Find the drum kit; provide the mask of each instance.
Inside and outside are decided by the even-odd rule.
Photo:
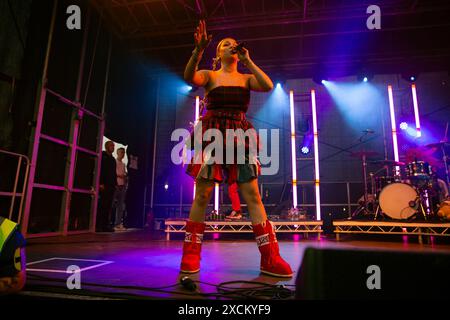
[[[434,167],[430,162],[434,163],[428,156],[424,156],[425,152],[415,150],[409,154],[413,154],[414,158],[409,157],[405,162],[401,162],[389,160],[367,160],[379,154],[375,152],[367,151],[352,153],[352,157],[356,157],[361,159],[362,163],[364,182],[364,194],[359,200],[359,207],[352,215],[350,219],[373,217],[376,220],[381,218],[386,219],[403,220],[408,219],[431,220],[438,219],[438,214],[440,205],[439,200],[439,194],[440,192]],[[444,146],[449,146],[448,142],[439,142],[441,143],[427,145],[423,148],[436,150],[436,147],[442,147],[444,156],[443,160],[446,168],[445,172],[448,186],[449,176]],[[367,173],[368,164],[374,164],[383,166],[378,171]],[[443,217],[440,213],[439,217]]]

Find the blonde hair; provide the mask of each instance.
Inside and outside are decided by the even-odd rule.
[[[236,40],[232,38],[223,38],[218,44],[216,48],[216,57],[212,59],[213,61],[212,66],[212,70],[215,71],[217,69],[218,65],[221,60],[219,54],[220,48],[223,42],[227,39],[233,39],[236,43]]]
[[[216,70],[218,65],[220,61],[220,57],[216,57],[212,59],[213,61],[212,66],[212,70],[214,71]]]

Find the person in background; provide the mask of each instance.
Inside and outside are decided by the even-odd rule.
[[[98,213],[97,215],[96,232],[115,232],[110,223],[113,201],[117,183],[116,164],[116,160],[112,155],[115,148],[114,142],[108,140],[105,144],[105,150],[102,154],[99,194]]]
[[[117,151],[116,168],[117,180],[117,184],[115,193],[114,198],[115,210],[114,229],[117,231],[125,230],[124,224],[123,224],[125,208],[125,203],[127,187],[127,172],[125,164],[123,161],[125,154],[125,149],[120,147]]]
[[[26,281],[26,263],[25,248],[26,242],[18,227],[18,224],[10,220],[0,216],[0,296],[4,295],[17,293],[23,289]]]
[[[235,183],[229,184],[228,187],[228,195],[231,201],[232,205],[232,211],[229,215],[225,217],[228,219],[232,219],[237,220],[242,219],[242,213],[240,200],[238,192],[238,185],[235,181]]]

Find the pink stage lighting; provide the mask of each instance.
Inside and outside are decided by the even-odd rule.
[[[416,86],[415,84],[412,84],[411,88],[412,90],[412,94],[414,110],[415,119],[416,127],[416,137],[421,137],[420,121],[418,105],[417,97]]]
[[[315,185],[316,207],[316,219],[321,221],[321,212],[320,189],[320,183],[319,162],[318,139],[317,115],[316,104],[315,90],[311,90],[311,95],[312,111],[313,121],[314,143],[314,149],[315,171]]]
[[[397,137],[396,125],[395,112],[393,99],[393,95],[392,86],[388,85],[389,106],[390,108],[391,125],[392,131],[393,148],[394,154],[394,160],[398,162],[399,160],[398,146]],[[400,171],[399,167],[397,165],[396,170],[397,175],[399,175],[399,171]]]
[[[292,180],[293,202],[293,207],[296,208],[297,206],[297,174],[296,169],[297,171],[296,164],[296,139],[295,126],[294,103],[293,90],[290,90],[290,109],[291,131],[291,146],[292,168]]]

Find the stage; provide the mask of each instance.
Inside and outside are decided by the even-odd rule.
[[[450,222],[442,221],[388,220],[383,221],[377,220],[333,220],[333,232],[339,242],[341,234],[371,234],[413,236],[417,236],[418,242],[423,243],[423,237],[441,236],[446,237],[450,236]],[[323,230],[323,221],[307,220],[299,220],[297,221],[287,220],[272,221],[277,234],[283,233],[302,234],[307,239],[309,234],[316,234],[319,241]],[[251,223],[249,220],[229,221],[218,220],[216,221],[206,221],[205,233],[212,233],[217,235],[220,233],[252,233]],[[166,240],[170,240],[171,234],[185,232],[185,220],[166,219],[164,222],[164,229],[166,236]]]
[[[139,230],[129,230],[124,232],[78,235],[60,237],[29,239],[27,249],[27,283],[20,296],[24,298],[83,299],[222,299],[240,299],[244,297],[230,294],[218,294],[217,285],[230,281],[238,281],[228,285],[239,289],[256,286],[247,281],[261,282],[270,285],[284,285],[285,300],[294,299],[296,277],[306,248],[311,247],[325,249],[334,248],[354,250],[362,249],[373,250],[398,250],[404,252],[441,252],[450,253],[450,246],[445,241],[441,243],[419,244],[415,241],[400,240],[396,237],[370,235],[366,236],[345,235],[338,242],[333,235],[322,235],[320,240],[308,240],[297,234],[278,233],[281,255],[285,258],[295,272],[293,278],[287,280],[261,275],[259,271],[259,253],[252,236],[245,234],[221,234],[219,239],[213,239],[213,233],[206,233],[202,253],[202,268],[199,274],[189,276],[197,282],[199,293],[193,293],[179,285],[179,280],[182,275],[179,271],[183,236],[175,233],[169,242],[163,231]],[[70,265],[78,265],[81,270],[81,290],[69,290],[65,284],[69,276],[66,271]],[[255,298],[268,299],[265,295]]]
[[[418,242],[423,243],[423,237],[428,236],[430,240],[432,237],[446,237],[450,236],[450,223],[441,221],[440,222],[432,221],[429,222],[425,221],[413,221],[391,220],[387,221],[365,220],[339,220],[333,221],[334,231],[337,240],[339,240],[341,234],[375,234],[388,235],[417,236]]]
[[[312,221],[304,220],[294,221],[290,220],[288,221],[272,221],[274,228],[277,233],[303,233],[306,238],[309,233],[316,233],[319,240],[320,240],[320,234],[323,232],[322,227],[322,221]],[[214,221],[206,221],[206,226],[205,233],[253,233],[251,225],[251,221],[247,220],[231,221],[218,220]],[[166,240],[170,240],[171,233],[184,233],[186,220],[180,220],[166,219],[164,222],[165,226]]]

